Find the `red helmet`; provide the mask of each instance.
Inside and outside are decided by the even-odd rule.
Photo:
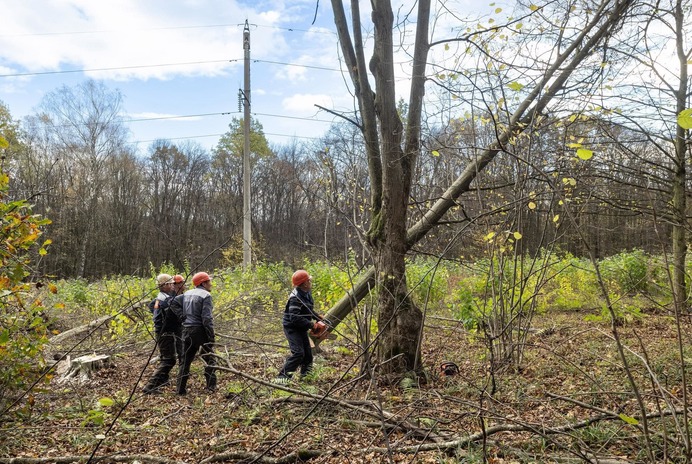
[[[185,282],[185,278],[181,275],[176,275],[173,277],[174,283],[181,283]]]
[[[299,270],[295,271],[292,277],[292,282],[293,286],[297,286],[296,287],[301,285],[312,278],[305,270]]]
[[[192,281],[194,286],[196,287],[202,284],[203,283],[211,280],[211,277],[205,272],[198,272],[193,276]]]

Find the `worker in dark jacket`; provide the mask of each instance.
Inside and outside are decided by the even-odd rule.
[[[312,277],[304,270],[297,270],[292,277],[293,289],[286,304],[283,316],[283,330],[288,341],[291,354],[286,360],[284,365],[274,383],[286,384],[299,367],[301,378],[308,374],[312,368],[313,356],[308,331],[315,333],[327,327],[322,321],[322,317],[314,311],[314,301],[311,293],[312,285]]]
[[[176,362],[176,358],[180,359],[179,355],[182,351],[182,328],[179,320],[170,310],[170,303],[175,295],[174,280],[169,274],[161,274],[156,278],[159,289],[159,293],[149,306],[153,316],[156,339],[160,354],[159,366],[143,389],[143,393],[150,394],[157,393],[161,387],[167,385],[169,381],[169,375]]]
[[[204,373],[207,390],[214,391],[216,388],[217,380],[214,368],[215,362],[213,348],[215,337],[212,311],[213,307],[211,292],[212,283],[210,276],[204,272],[198,272],[192,277],[194,288],[174,298],[171,304],[171,308],[183,322],[183,346],[184,354],[179,373],[177,385],[177,393],[184,396],[187,392],[187,384],[191,363],[199,350],[205,363]]]

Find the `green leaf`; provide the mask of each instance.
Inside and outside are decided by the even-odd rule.
[[[9,340],[9,331],[8,329],[4,329],[4,330],[0,332],[0,345],[6,344]]]
[[[114,400],[110,398],[106,397],[103,397],[98,400],[99,405],[103,406],[108,407],[112,406],[114,404]]]
[[[580,143],[571,143],[567,145],[569,149],[570,148],[581,148],[582,146],[582,144]]]
[[[515,81],[515,82],[510,83],[508,86],[511,90],[518,91],[522,90],[524,86],[524,85],[520,83]]]
[[[432,156],[437,157],[441,156],[440,155],[440,153],[436,150],[434,150],[431,152]]]
[[[681,111],[677,118],[678,124],[684,129],[692,129],[692,108]]]
[[[588,160],[592,157],[594,153],[592,150],[582,149],[578,149],[577,151],[577,155],[580,159],[584,160]]]
[[[537,10],[540,8],[537,5],[533,4],[531,4],[530,7],[530,9],[532,12]]]
[[[640,422],[636,419],[632,417],[626,415],[622,413],[621,413],[617,416],[625,422],[632,425],[636,425]]]
[[[9,143],[1,134],[0,137],[0,149],[4,149],[8,147],[9,147]]]

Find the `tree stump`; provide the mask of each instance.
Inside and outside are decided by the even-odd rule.
[[[68,361],[69,366],[66,371],[61,377],[59,381],[61,383],[73,378],[77,378],[81,382],[89,380],[94,372],[103,368],[111,367],[110,355],[85,355]]]

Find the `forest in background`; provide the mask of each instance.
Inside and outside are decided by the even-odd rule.
[[[151,145],[146,155],[129,151],[122,124],[113,123],[118,113],[106,114],[106,108],[118,109],[119,93],[93,81],[73,89],[61,88],[48,97],[56,106],[54,114],[38,114],[23,125],[11,120],[9,109],[0,106],[0,113],[10,131],[5,157],[11,176],[11,197],[30,199],[34,212],[52,220],[44,232],[52,241],[52,252],[36,261],[35,274],[59,278],[82,277],[92,279],[111,274],[147,275],[152,265],[168,263],[193,269],[236,265],[242,261],[242,120],[236,121],[211,154],[194,143],[176,144],[163,139]],[[485,239],[490,233],[521,232],[520,249],[533,253],[549,245],[580,256],[592,248],[598,258],[637,248],[655,253],[668,248],[671,228],[665,218],[673,167],[668,154],[659,152],[655,143],[642,140],[644,136],[596,117],[579,114],[555,119],[545,134],[525,148],[528,161],[511,152],[477,180],[477,188],[449,213],[443,225],[416,247],[416,252],[461,262],[483,256]],[[299,264],[304,257],[341,261],[353,257],[366,264],[369,258],[362,240],[368,225],[369,186],[362,137],[346,124],[335,125],[319,142],[270,147],[258,121],[252,120],[253,258],[257,261]],[[410,202],[413,223],[475,157],[477,148],[492,141],[493,127],[489,115],[451,120],[446,127],[430,127],[416,173]],[[573,146],[586,138],[596,157],[587,161],[579,159]],[[66,104],[76,100],[94,104],[80,113],[67,111]],[[112,132],[123,134],[121,139],[113,139]],[[569,206],[571,221],[564,215]]]

